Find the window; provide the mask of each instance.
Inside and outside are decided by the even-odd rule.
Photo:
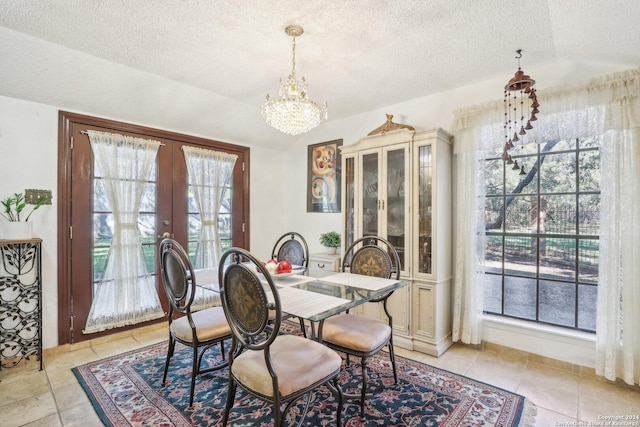
[[[485,254],[486,274],[484,305],[484,312],[576,329],[595,332],[598,275],[600,191],[600,154],[598,140],[594,138],[524,145],[512,158],[530,171],[522,176],[499,157],[487,158],[485,166],[486,204],[485,212],[486,248]]]

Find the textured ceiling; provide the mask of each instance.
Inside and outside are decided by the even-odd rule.
[[[0,9],[0,26],[132,68],[148,72],[213,93],[232,101],[254,107],[262,103],[266,94],[277,95],[277,81],[291,71],[291,39],[283,32],[286,25],[296,23],[304,26],[305,32],[297,41],[297,72],[308,79],[310,98],[328,102],[330,119],[340,118],[403,101],[502,76],[512,75],[515,67],[515,49],[523,49],[523,69],[563,59],[638,66],[640,62],[640,3],[636,0],[388,0],[305,0],[224,1],[220,0],[43,0],[37,1],[3,0]]]

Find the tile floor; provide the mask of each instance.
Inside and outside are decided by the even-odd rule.
[[[528,397],[537,407],[536,426],[544,427],[566,425],[600,425],[598,416],[640,415],[640,388],[600,380],[592,370],[489,344],[482,348],[455,344],[445,354],[438,358],[402,349],[397,349],[397,354],[504,388]],[[44,351],[44,371],[38,371],[38,361],[26,361],[13,368],[0,370],[0,427],[16,426],[97,426],[102,425],[88,399],[69,368],[166,339],[167,333],[163,326],[155,326],[71,346],[62,346]],[[640,422],[636,421],[636,426],[640,427]]]

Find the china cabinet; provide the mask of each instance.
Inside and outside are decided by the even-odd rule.
[[[416,131],[407,126],[399,129],[367,136],[353,144],[342,146],[343,232],[342,254],[351,243],[362,236],[377,235],[390,241],[399,252],[401,263],[401,277],[411,284],[395,292],[388,302],[393,316],[394,345],[439,356],[451,345],[451,241],[452,237],[451,222],[451,150],[452,136],[442,129]],[[381,305],[369,304],[361,309],[364,314],[384,318]]]
[[[15,366],[24,359],[29,359],[32,355],[36,356],[40,363],[40,370],[42,370],[42,307],[41,246],[42,240],[34,238],[23,240],[0,240],[0,369]]]

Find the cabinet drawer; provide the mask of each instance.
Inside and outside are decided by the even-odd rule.
[[[340,255],[332,255],[319,253],[315,253],[309,255],[309,269],[323,270],[334,271],[338,272],[340,269]]]

